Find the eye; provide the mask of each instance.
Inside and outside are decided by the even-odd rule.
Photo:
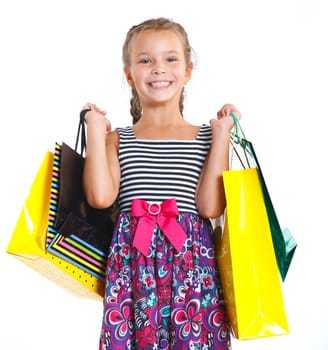
[[[174,57],[168,57],[167,60],[169,62],[174,62],[178,61],[178,58]]]
[[[144,64],[148,64],[152,61],[148,58],[143,58],[139,60],[139,63]]]

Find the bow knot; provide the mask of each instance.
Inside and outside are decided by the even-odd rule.
[[[135,217],[139,217],[134,239],[132,244],[145,256],[147,256],[155,226],[157,224],[164,234],[175,248],[177,252],[180,252],[186,240],[186,234],[176,220],[176,216],[178,215],[178,208],[176,204],[176,200],[174,198],[163,201],[161,204],[153,203],[149,203],[140,199],[132,199],[131,215]]]

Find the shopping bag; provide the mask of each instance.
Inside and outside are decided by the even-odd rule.
[[[104,280],[107,260],[108,250],[111,240],[114,226],[113,219],[113,206],[105,209],[97,209],[90,207],[85,197],[82,184],[83,167],[84,161],[83,155],[86,145],[84,118],[80,118],[76,141],[74,150],[65,143],[60,144],[56,142],[51,187],[51,198],[47,236],[47,242],[46,247],[47,251],[80,268],[100,280]],[[81,145],[80,154],[77,150],[79,143]]]
[[[104,282],[91,275],[87,272],[60,258],[46,251],[46,235],[49,217],[50,196],[54,156],[53,152],[47,151],[38,170],[30,189],[30,192],[23,205],[12,235],[6,251],[10,254],[14,256],[28,266],[76,296],[91,299],[102,300],[104,292]]]
[[[238,157],[238,161],[243,168],[248,168],[253,167],[257,168],[265,203],[270,226],[271,233],[280,274],[283,281],[285,280],[295,252],[297,245],[296,241],[287,227],[282,230],[271,199],[261,168],[252,143],[247,140],[239,122],[235,115],[231,115],[235,123],[235,131],[231,134],[231,138],[233,145],[233,149],[234,155]]]
[[[217,255],[225,302],[233,333],[237,339],[249,339],[279,335],[288,334],[288,324],[284,305],[280,278],[276,260],[264,198],[257,168],[224,171],[223,176],[224,186],[226,197],[226,208],[223,235],[217,246]]]

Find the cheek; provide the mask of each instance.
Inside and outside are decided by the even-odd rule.
[[[142,79],[144,75],[142,71],[143,70],[138,69],[138,70],[133,69],[132,71],[131,69],[131,73],[130,75],[133,81],[136,82],[140,82]]]
[[[136,88],[139,89],[144,89],[147,84],[147,82],[149,79],[148,75],[143,72],[139,72],[133,76],[133,80]]]

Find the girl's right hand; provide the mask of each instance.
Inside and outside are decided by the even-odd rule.
[[[109,120],[106,117],[107,112],[102,110],[96,106],[97,105],[90,103],[86,103],[83,107],[81,111],[87,109],[91,109],[85,115],[85,116],[84,120],[87,125],[96,122],[103,122],[105,126],[107,132],[111,131],[111,124]]]

